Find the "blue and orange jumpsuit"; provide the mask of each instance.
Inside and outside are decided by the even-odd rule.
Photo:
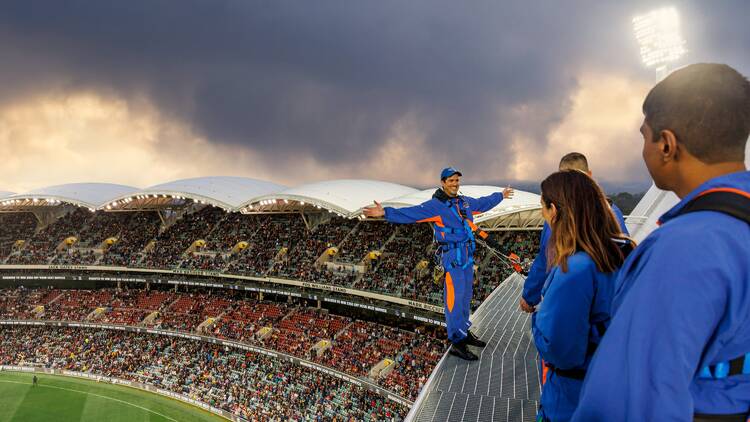
[[[466,337],[471,324],[469,319],[473,282],[473,254],[475,249],[474,232],[477,228],[473,222],[473,215],[491,210],[503,200],[503,194],[499,192],[480,198],[473,198],[464,196],[448,197],[439,189],[433,198],[417,206],[402,208],[385,207],[385,218],[389,223],[406,224],[427,222],[432,224],[435,231],[435,239],[439,246],[442,264],[446,271],[444,283],[444,305],[448,338],[453,343],[458,343]]]

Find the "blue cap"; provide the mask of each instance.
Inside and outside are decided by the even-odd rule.
[[[457,174],[462,177],[462,173],[456,169],[452,167],[448,167],[444,169],[443,169],[440,176],[441,180],[444,180],[450,177],[455,174]]]

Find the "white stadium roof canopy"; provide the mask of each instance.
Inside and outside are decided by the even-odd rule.
[[[316,182],[290,188],[270,182],[244,177],[202,177],[177,180],[141,189],[122,185],[99,183],[76,183],[53,186],[4,197],[0,196],[0,211],[17,211],[26,207],[53,206],[67,203],[92,209],[103,209],[115,211],[157,210],[172,206],[182,206],[190,200],[219,207],[228,212],[237,211],[249,213],[297,212],[325,210],[347,218],[356,218],[361,216],[363,208],[377,201],[386,206],[401,207],[417,205],[430,199],[435,189],[419,190],[399,184],[373,180],[347,179]],[[516,194],[493,209],[477,216],[475,221],[490,230],[525,229],[539,228],[542,222],[538,195],[516,189]],[[481,197],[503,190],[497,186],[467,185],[461,187],[461,194],[473,197]]]
[[[112,199],[105,206],[110,205],[115,208],[126,200],[133,198],[152,196],[175,197],[205,203],[231,211],[238,209],[241,204],[249,199],[286,189],[288,187],[274,183],[245,177],[218,176],[214,177],[204,177],[183,179],[156,185],[120,196]]]
[[[346,217],[357,217],[361,212],[362,208],[371,204],[374,200],[383,201],[396,197],[417,193],[416,189],[402,185],[382,181],[350,179],[318,182],[299,186],[252,199],[244,203],[239,207],[245,212],[257,210],[261,211],[275,209],[288,202],[295,202],[304,206],[309,205],[324,209]]]
[[[15,206],[56,205],[60,203],[67,203],[91,209],[96,209],[114,198],[137,191],[137,188],[123,185],[103,183],[71,183],[51,186],[33,190],[28,192],[15,194],[2,198],[0,205],[10,205]]]
[[[4,191],[0,191],[0,198],[4,198],[10,196],[14,194],[14,192]]]

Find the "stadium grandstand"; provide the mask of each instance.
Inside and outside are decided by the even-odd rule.
[[[199,403],[215,413],[234,420],[287,419],[308,415],[349,420],[402,420],[414,403],[431,403],[419,398],[439,362],[445,367],[447,345],[442,314],[442,283],[434,281],[432,229],[427,225],[399,226],[362,218],[362,210],[374,200],[393,207],[414,206],[430,198],[433,192],[374,180],[335,180],[290,187],[242,177],[207,177],[174,181],[143,189],[100,183],[78,183],[0,195],[0,340],[0,366],[51,372],[87,373],[153,388]],[[520,321],[491,340],[501,361],[511,342],[528,341],[521,333],[524,317],[506,299],[519,286],[513,268],[501,255],[516,254],[525,268],[536,254],[542,221],[538,195],[517,191],[516,195],[475,219],[499,247],[498,251],[477,250],[474,304],[479,330],[488,330],[490,314]],[[533,377],[536,355],[527,353],[508,358],[525,369],[524,378]],[[539,394],[528,381],[525,396],[515,395],[521,409],[533,406]],[[479,197],[502,189],[494,186],[463,186],[462,194]],[[103,354],[98,344],[116,345],[114,354]],[[137,350],[143,350],[148,358],[138,359]]]

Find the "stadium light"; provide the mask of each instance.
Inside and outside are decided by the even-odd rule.
[[[674,7],[664,7],[633,18],[633,26],[636,38],[640,46],[640,53],[644,64],[648,67],[655,67],[657,82],[667,76],[669,64],[676,61],[686,53],[685,41],[682,37],[680,30],[680,20],[677,11]]]

